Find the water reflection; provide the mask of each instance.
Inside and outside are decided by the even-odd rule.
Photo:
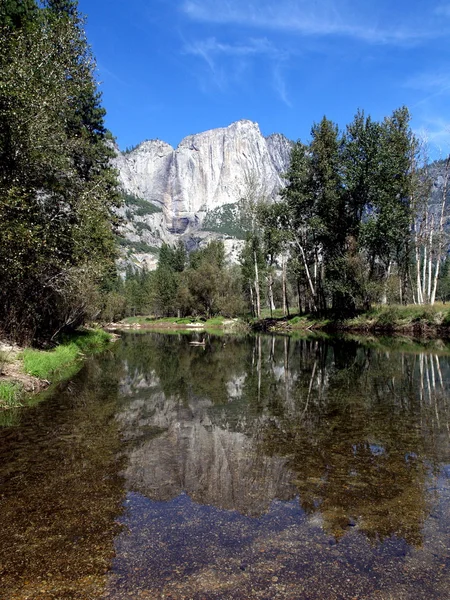
[[[396,536],[417,547],[423,542],[423,525],[434,499],[432,491],[441,464],[450,463],[448,385],[449,361],[447,356],[373,348],[358,341],[257,337],[250,340],[210,338],[205,349],[190,346],[187,337],[155,335],[128,338],[122,348],[126,374],[121,383],[123,406],[119,418],[124,436],[129,440],[128,465],[125,472],[128,488],[156,501],[171,500],[185,491],[193,501],[255,517],[266,513],[273,499],[290,500],[298,496],[302,510],[321,517],[324,530],[338,539],[355,527],[373,541]]]
[[[21,422],[0,429],[0,597],[9,600],[164,598],[180,599],[359,599],[447,598],[450,587],[450,350],[440,341],[422,350],[409,341],[272,337],[207,337],[205,346],[190,346],[192,335],[126,334],[114,352],[91,360],[65,391],[21,413]]]

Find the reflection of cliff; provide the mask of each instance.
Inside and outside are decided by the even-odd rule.
[[[211,337],[203,351],[194,353],[185,341],[163,341],[159,336],[144,337],[135,363],[128,363],[128,373],[122,384],[127,397],[120,418],[124,436],[130,440],[126,476],[131,488],[157,500],[168,500],[185,490],[196,502],[239,511],[247,515],[258,515],[266,511],[272,499],[286,499],[298,496],[303,510],[321,515],[325,529],[338,538],[349,528],[356,527],[373,539],[397,536],[420,546],[423,526],[432,499],[426,494],[433,468],[450,457],[448,384],[449,358],[371,346],[364,346],[354,340],[293,340],[269,337],[227,341],[226,347]],[[177,378],[179,394],[173,384]]]
[[[128,424],[137,436],[136,427],[144,431],[157,433],[142,441],[129,452],[129,464],[125,472],[129,488],[146,495],[154,500],[170,500],[185,490],[192,499],[201,504],[210,504],[223,509],[237,510],[242,514],[256,516],[266,512],[274,498],[289,499],[296,494],[295,488],[290,482],[290,473],[285,467],[286,459],[255,454],[252,439],[243,433],[228,430],[213,424],[208,416],[209,401],[193,401],[187,406],[181,406],[172,400],[165,401],[163,396],[157,394],[144,405],[138,399],[131,403],[130,408],[134,418],[130,421],[123,412],[120,419]],[[151,416],[143,414],[149,409],[149,401],[152,405]],[[166,429],[159,433],[160,428]],[[139,411],[139,405],[144,412]]]

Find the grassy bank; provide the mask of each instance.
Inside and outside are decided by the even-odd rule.
[[[367,333],[397,333],[431,335],[441,335],[450,334],[450,305],[439,303],[432,306],[403,305],[390,305],[376,306],[351,318],[341,318],[330,315],[321,317],[311,314],[301,316],[297,315],[289,317],[269,318],[254,322],[254,329],[274,332],[278,331],[283,332],[307,330],[340,331]]]
[[[304,331],[343,331],[365,333],[397,333],[431,335],[450,335],[450,305],[439,303],[432,306],[404,305],[384,305],[375,306],[350,318],[337,317],[333,315],[318,316],[313,314],[299,315],[294,313],[287,317],[283,316],[281,310],[276,310],[269,317],[269,311],[265,310],[261,319],[244,318],[238,319],[229,319],[219,316],[208,319],[204,319],[197,317],[178,317],[157,318],[150,316],[129,317],[118,323],[112,324],[112,328],[135,329],[178,329],[189,330],[242,331],[249,330],[286,333]]]
[[[3,351],[0,356],[0,409],[10,408],[22,405],[28,394],[40,391],[51,384],[59,382],[71,377],[79,370],[86,355],[101,351],[114,339],[112,335],[102,330],[83,330],[69,337],[63,338],[57,346],[50,350],[39,350],[28,348]]]

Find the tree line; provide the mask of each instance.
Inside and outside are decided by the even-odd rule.
[[[294,289],[299,311],[349,313],[368,308],[375,302],[433,304],[438,296],[445,299],[446,287],[448,240],[446,233],[449,160],[440,163],[442,186],[433,195],[433,170],[427,163],[423,147],[411,130],[409,110],[402,106],[380,122],[376,122],[360,110],[342,134],[335,124],[325,117],[311,128],[311,141],[307,144],[298,141],[293,147],[290,166],[286,175],[286,186],[281,192],[281,202],[269,204],[262,196],[253,205],[256,226],[250,230],[244,251],[245,278],[254,313],[260,315],[261,280],[265,278],[268,303],[273,306],[271,287],[274,272],[281,272],[283,292],[283,309],[287,313],[289,305],[288,285]]]
[[[224,245],[218,240],[188,255],[183,245],[161,247],[157,270],[151,273],[129,266],[123,278],[118,275],[116,265],[119,250],[115,235],[118,221],[115,211],[121,200],[111,160],[114,154],[111,134],[105,129],[103,108],[95,77],[95,62],[85,36],[83,16],[79,13],[76,0],[2,0],[0,14],[0,333],[21,342],[47,343],[59,333],[94,318],[111,320],[131,314],[230,316],[250,314],[261,318],[263,309],[288,311],[349,313],[368,308],[373,302],[431,303],[447,297],[449,286],[448,242],[446,234],[449,161],[441,163],[441,188],[432,191],[437,168],[428,165],[418,140],[411,131],[409,111],[402,107],[378,123],[360,111],[342,133],[326,116],[312,127],[309,143],[295,143],[279,201],[270,203],[258,178],[248,173],[245,195],[237,203],[237,227],[247,235],[238,265],[226,265]]]
[[[102,301],[102,289],[106,276],[115,270],[116,245],[113,233],[116,221],[113,210],[119,203],[116,175],[109,163],[114,153],[104,122],[105,115],[95,77],[95,62],[85,36],[83,19],[74,0],[2,0],[0,10],[0,332],[19,341],[45,343],[63,329],[77,326],[98,311]]]
[[[423,147],[411,130],[409,110],[402,106],[380,122],[374,121],[360,110],[343,132],[326,117],[312,126],[310,142],[293,144],[290,164],[279,201],[270,202],[260,181],[250,173],[246,178],[246,191],[238,203],[237,224],[247,234],[238,265],[232,267],[225,265],[223,243],[216,241],[187,257],[181,242],[176,248],[162,246],[157,270],[153,274],[128,272],[122,287],[122,314],[149,312],[159,315],[216,314],[235,316],[249,313],[258,318],[277,309],[287,316],[290,311],[347,315],[370,308],[373,303],[401,303],[432,304],[438,299],[446,301],[449,289],[448,237],[446,232],[449,160],[428,166]],[[147,281],[142,304],[143,287],[136,283],[139,278]],[[439,173],[440,186],[432,191]]]

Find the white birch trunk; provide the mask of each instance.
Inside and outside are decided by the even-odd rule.
[[[415,250],[416,256],[416,273],[417,295],[417,303],[421,306],[423,303],[423,298],[421,282],[420,274],[421,268],[420,254],[419,245],[418,239],[416,237],[416,246]]]
[[[448,186],[450,166],[450,155],[446,162],[446,166],[442,196],[441,209],[438,233],[439,237],[437,257],[436,258],[436,265],[433,284],[433,288],[430,301],[434,305],[436,294],[440,265],[442,258],[443,245],[444,227],[444,219],[446,200]]]
[[[433,236],[434,218],[431,219],[431,224],[429,237],[428,260],[428,272],[427,295],[427,301],[430,302],[431,296],[432,269],[433,265],[432,266],[433,256],[433,246],[432,248],[433,240]]]
[[[256,304],[257,318],[260,319],[261,317],[261,311],[260,294],[259,277],[259,273],[257,261],[257,256],[255,251],[254,254],[254,260],[255,276],[255,280],[254,284],[255,286]]]
[[[391,271],[391,260],[388,265],[388,267],[385,281],[384,286],[383,295],[381,301],[383,305],[387,304],[387,289]]]

